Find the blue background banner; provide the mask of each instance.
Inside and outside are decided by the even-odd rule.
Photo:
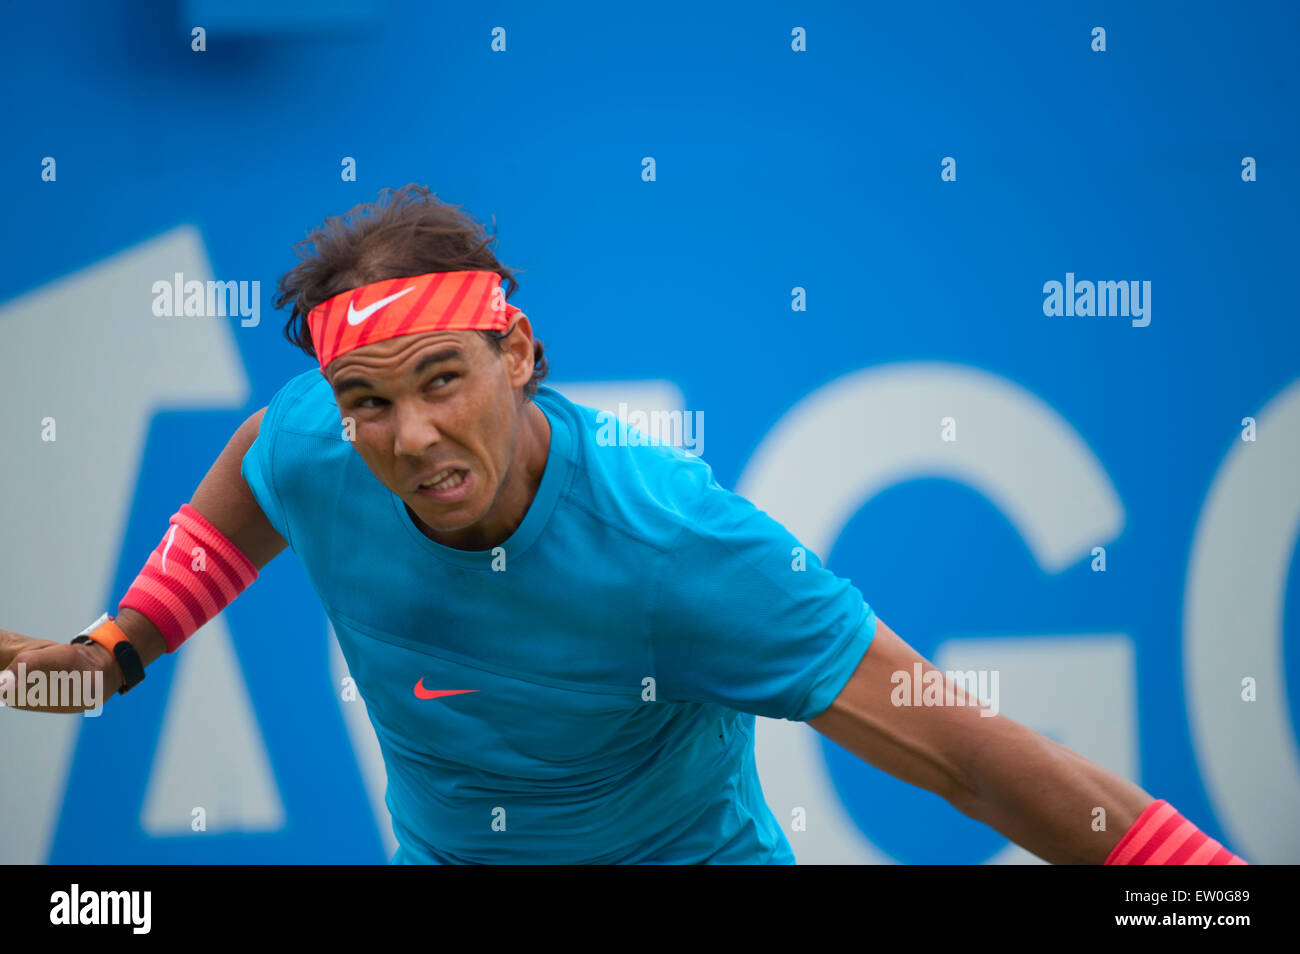
[[[368,2],[68,4],[9,9],[0,38],[3,53],[5,254],[0,262],[0,537],[0,626],[61,641],[117,602],[233,430],[311,360],[284,341],[273,292],[308,228],[390,188],[418,181],[497,230],[500,260],[519,272],[518,304],[548,348],[554,385],[581,403],[681,409],[703,415],[703,455],[724,485],[748,494],[857,585],[885,622],[941,667],[998,669],[1005,713],[1131,777],[1252,861],[1300,862],[1300,721],[1284,675],[1300,668],[1300,340],[1294,308],[1300,180],[1296,6],[1288,3],[1039,5],[657,4],[652,8]],[[0,717],[0,808],[31,823],[0,846],[0,861],[74,863],[383,862],[392,851],[373,736],[306,575],[287,551],[221,616],[96,719],[9,712]],[[759,723],[764,788],[801,861],[977,862],[1029,860],[1002,837],[794,724]],[[152,285],[184,278],[259,283],[255,317],[157,317]],[[1045,283],[1149,282],[1148,319],[1045,315]]]

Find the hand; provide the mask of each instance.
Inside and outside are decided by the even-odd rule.
[[[0,706],[55,713],[77,713],[102,705],[122,684],[122,673],[113,655],[95,642],[76,644],[31,638],[0,628],[0,666],[4,670],[0,677]],[[25,692],[20,694],[18,680],[21,674]],[[102,674],[102,682],[95,673]],[[42,693],[36,695],[38,685]]]

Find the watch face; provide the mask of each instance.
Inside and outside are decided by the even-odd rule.
[[[102,624],[110,619],[109,612],[105,612],[80,632],[77,636],[87,636]]]

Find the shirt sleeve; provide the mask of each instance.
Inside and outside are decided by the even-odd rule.
[[[677,485],[689,491],[681,508],[684,522],[663,558],[651,617],[658,698],[668,701],[710,702],[768,717],[805,722],[826,710],[849,680],[873,639],[877,616],[853,584],[831,572],[784,527],[746,499],[717,485],[708,466],[698,459]]]
[[[241,473],[262,510],[275,530],[293,547],[287,517],[274,481],[274,453],[283,403],[284,389],[280,390],[272,399],[259,425],[259,434],[243,457],[241,465]]]

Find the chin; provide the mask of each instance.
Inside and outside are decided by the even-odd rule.
[[[444,533],[458,531],[472,526],[480,521],[483,515],[474,509],[463,504],[452,510],[440,510],[427,508],[427,501],[407,502],[409,507],[424,524],[436,532]]]

